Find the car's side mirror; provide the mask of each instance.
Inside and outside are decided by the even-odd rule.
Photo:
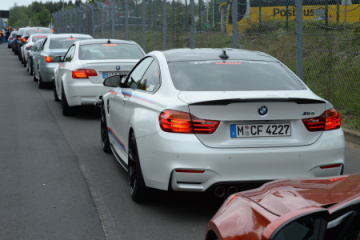
[[[103,85],[109,87],[118,87],[123,84],[121,84],[124,77],[123,77],[119,75],[113,75],[115,76],[111,76],[107,78],[103,81]]]
[[[296,240],[324,240],[325,233],[327,228],[327,220],[329,216],[329,213],[326,209],[313,207],[314,208],[300,209],[299,211],[291,212],[282,216],[278,219],[267,226],[264,231],[262,235],[262,240],[285,240],[289,239]]]
[[[63,56],[54,56],[56,57],[52,57],[52,61],[55,62],[63,62]]]

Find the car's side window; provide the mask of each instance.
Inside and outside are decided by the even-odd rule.
[[[46,43],[48,39],[46,38],[42,44],[40,48],[42,50],[43,50]]]
[[[160,85],[160,70],[158,62],[155,60],[153,60],[150,65],[147,69],[140,82],[137,89],[140,89],[145,91],[152,92],[156,91]]]
[[[140,86],[142,78],[145,72],[148,68],[151,63],[154,59],[151,57],[147,57],[149,58],[145,58],[141,63],[140,62],[131,74],[126,84],[131,88],[134,89],[138,89]]]
[[[75,51],[75,47],[74,45],[70,47],[64,58],[64,62],[70,62],[73,58]]]

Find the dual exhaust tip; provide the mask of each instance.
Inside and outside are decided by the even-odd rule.
[[[232,194],[239,192],[239,190],[237,186],[230,186],[224,187],[226,186],[218,185],[220,186],[216,186],[213,190],[213,193],[216,197],[221,198],[230,196]]]

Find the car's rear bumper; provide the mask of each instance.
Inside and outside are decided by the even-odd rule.
[[[209,148],[200,143],[195,135],[166,133],[160,130],[157,134],[148,135],[137,139],[139,155],[144,179],[147,186],[158,189],[167,190],[169,186],[176,191],[206,191],[214,185],[221,183],[239,183],[251,181],[264,181],[294,177],[317,177],[337,175],[341,174],[344,162],[345,141],[342,129],[324,132],[320,138],[313,144],[305,146],[293,147],[249,148]],[[335,168],[331,166],[335,164],[341,164]],[[330,166],[329,168],[320,168],[324,166]],[[195,172],[199,170],[205,172]]]
[[[103,95],[111,89],[108,87],[106,87],[102,84],[98,84],[92,83],[89,80],[85,79],[80,79],[82,80],[77,80],[73,82],[64,82],[64,89],[69,106],[93,105],[95,106],[95,105],[99,100],[99,96]]]

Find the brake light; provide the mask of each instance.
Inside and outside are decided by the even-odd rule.
[[[73,71],[72,72],[72,78],[78,79],[83,78],[88,78],[90,76],[97,76],[97,74],[95,70],[89,69],[77,69]]]
[[[181,133],[194,133],[211,134],[216,131],[216,130],[220,122],[221,121],[200,119],[188,113],[184,112],[170,110],[166,110],[160,113],[159,119],[159,123],[162,130],[166,132]]]
[[[20,40],[22,38],[19,36],[18,35],[17,40]]]
[[[28,38],[23,38],[20,40],[24,43],[26,43],[27,39]]]
[[[335,108],[331,108],[323,113],[321,116],[313,118],[304,119],[302,120],[307,129],[311,132],[318,131],[323,131],[328,130],[339,129],[341,126],[341,119],[340,115],[336,110]]]
[[[53,62],[52,57],[48,56],[45,56],[45,61],[49,63],[52,62]]]

